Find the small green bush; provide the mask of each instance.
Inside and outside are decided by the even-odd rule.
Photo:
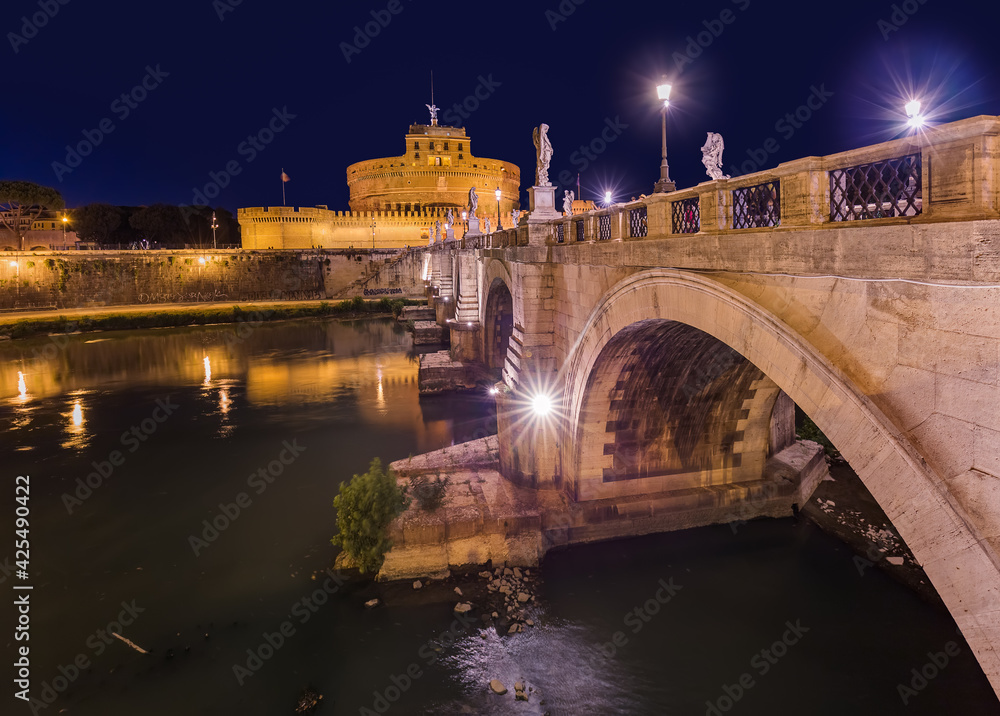
[[[338,532],[330,541],[335,545],[342,547],[363,573],[373,573],[379,570],[391,545],[387,532],[388,525],[405,508],[407,501],[405,491],[397,484],[396,475],[391,469],[383,470],[380,459],[374,458],[371,463],[369,471],[360,475],[354,475],[351,481],[341,484],[333,503],[337,513]]]
[[[428,475],[424,474],[411,477],[411,489],[421,508],[426,511],[433,511],[439,508],[443,503],[449,481],[448,477],[442,478],[440,476],[433,479]]]

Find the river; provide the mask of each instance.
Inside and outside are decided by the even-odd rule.
[[[30,695],[39,700],[33,709],[5,693],[3,713],[89,714],[288,714],[306,684],[326,695],[320,714],[684,714],[729,713],[762,714],[999,714],[997,699],[950,616],[874,569],[860,571],[849,549],[805,520],[770,520],[578,547],[549,555],[542,568],[534,628],[510,638],[455,621],[449,599],[400,598],[372,611],[362,605],[377,588],[353,585],[326,571],[335,558],[333,500],[339,485],[377,456],[386,462],[481,436],[496,428],[487,396],[418,398],[416,357],[409,337],[394,320],[345,322],[312,320],[269,324],[114,332],[0,342],[0,423],[3,445],[3,525],[13,525],[15,476],[30,475],[30,564],[26,581],[12,574],[13,549],[1,548],[0,588],[30,585]],[[913,687],[914,674],[941,654],[949,661]],[[520,677],[534,689],[527,702],[514,702],[512,685]],[[10,686],[17,642],[8,635],[4,657]],[[496,697],[485,687],[492,678],[503,679],[511,693]],[[115,631],[147,654],[108,634]]]

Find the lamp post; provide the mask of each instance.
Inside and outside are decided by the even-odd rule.
[[[461,214],[463,225],[463,240],[467,232],[468,225],[467,221],[468,217],[468,210],[463,210]]]
[[[676,184],[669,179],[669,169],[667,155],[666,132],[666,120],[672,86],[664,75],[661,82],[657,87],[657,93],[659,100],[663,101],[662,114],[662,158],[660,170],[660,179],[656,184],[654,190],[655,193],[673,192],[676,188]]]
[[[612,192],[609,190],[605,192],[604,199],[604,203],[606,207],[612,205],[613,199]]]
[[[218,225],[216,217],[216,214],[213,210],[211,228],[213,232],[213,249],[217,249],[216,236],[216,232]]]
[[[501,218],[500,207],[500,202],[502,193],[500,188],[498,186],[495,191],[495,195],[497,203],[497,230],[500,231],[502,230]]]
[[[63,238],[63,246],[64,250],[66,247],[66,228],[68,220],[67,215],[66,217],[65,211],[62,218]]]
[[[908,126],[914,129],[919,129],[925,125],[925,118],[921,113],[922,102],[915,99],[905,104],[905,111],[908,118]]]

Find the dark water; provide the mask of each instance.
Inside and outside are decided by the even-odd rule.
[[[0,587],[9,606],[12,584],[31,584],[31,696],[56,698],[36,714],[287,714],[307,683],[326,695],[321,713],[442,714],[706,714],[710,700],[725,714],[1000,714],[991,688],[949,617],[873,569],[860,576],[848,549],[806,523],[785,520],[703,529],[579,548],[549,555],[534,629],[505,640],[454,621],[450,601],[364,610],[365,593],[338,586],[320,571],[332,564],[333,500],[338,484],[379,456],[388,461],[480,436],[494,426],[487,401],[477,396],[420,401],[409,340],[391,320],[359,323],[299,322],[266,325],[241,338],[233,327],[113,333],[0,344],[0,414],[4,489],[1,525],[13,524],[15,475],[31,474],[31,577],[23,583],[2,566]],[[897,688],[951,642],[959,652],[904,705]],[[489,679],[524,680],[536,690],[527,704],[486,692]],[[14,613],[6,607],[5,676],[15,655]],[[110,627],[150,653],[145,656],[105,633],[122,612],[130,625]],[[33,713],[5,692],[0,713]],[[86,489],[76,483],[100,467],[107,475]],[[207,531],[203,521],[218,521],[220,532]]]

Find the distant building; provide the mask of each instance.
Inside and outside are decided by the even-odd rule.
[[[75,231],[64,230],[63,213],[44,209],[37,217],[20,216],[20,226],[23,232],[23,250],[34,251],[65,250],[77,248],[78,241]],[[5,226],[0,225],[0,251],[15,251],[20,249],[16,234]],[[0,212],[8,220],[13,216],[13,211]]]
[[[436,221],[445,224],[447,210],[451,209],[456,222],[454,229],[457,238],[462,236],[461,212],[467,209],[470,189],[475,185],[479,199],[477,216],[497,219],[496,189],[501,188],[500,214],[504,224],[509,223],[512,211],[519,208],[520,168],[509,162],[472,156],[471,139],[463,128],[432,125],[411,125],[405,139],[406,147],[403,156],[367,160],[350,165],[346,173],[350,194],[350,211],[331,211],[326,206],[308,207],[257,207],[238,210],[243,249],[290,248],[393,248],[426,244],[431,239]]]

